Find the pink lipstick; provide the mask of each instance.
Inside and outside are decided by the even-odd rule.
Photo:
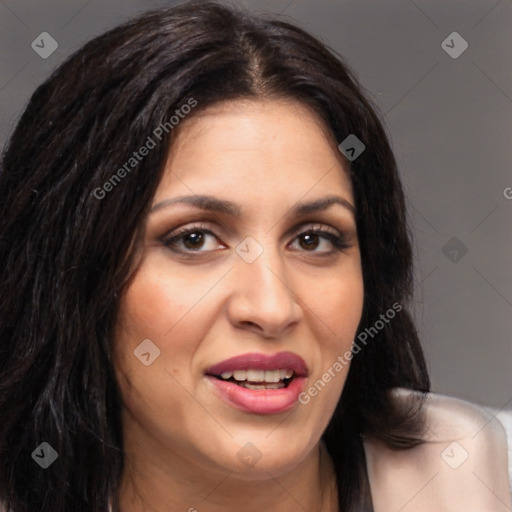
[[[234,357],[213,365],[205,372],[206,377],[216,393],[223,401],[236,408],[248,412],[258,414],[274,414],[284,412],[292,407],[297,403],[299,394],[303,391],[308,371],[305,361],[299,356],[290,352],[281,352],[273,355],[268,355],[260,353],[249,353]]]

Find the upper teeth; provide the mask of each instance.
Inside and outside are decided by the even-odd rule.
[[[251,369],[249,370],[242,370],[226,371],[221,374],[222,379],[228,379],[232,377],[237,381],[264,382],[276,383],[286,378],[291,378],[293,375],[293,370],[289,369],[265,370],[255,370]]]

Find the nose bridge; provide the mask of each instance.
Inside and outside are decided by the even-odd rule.
[[[258,241],[251,237],[247,237],[237,248],[238,257],[235,264],[234,287],[235,292],[231,302],[231,316],[233,321],[237,323],[249,323],[258,325],[261,329],[271,335],[276,335],[279,330],[298,320],[300,316],[300,311],[292,285],[288,278],[288,274],[284,260],[279,248],[271,242],[271,236],[263,237]]]

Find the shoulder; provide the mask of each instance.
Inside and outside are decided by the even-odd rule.
[[[424,407],[426,426],[423,443],[415,447],[403,450],[392,449],[379,440],[368,438],[365,442],[365,450],[372,493],[376,512],[395,510],[403,512],[450,512],[470,510],[474,512],[501,512],[510,511],[510,490],[508,484],[508,461],[506,436],[501,424],[492,414],[472,403],[451,397],[431,393],[426,395]],[[411,396],[414,392],[396,389],[396,398]]]

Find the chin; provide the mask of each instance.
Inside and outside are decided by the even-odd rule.
[[[243,441],[235,440],[236,450],[229,450],[224,459],[225,469],[232,472],[241,480],[261,480],[268,479],[270,474],[275,477],[285,474],[295,468],[309,455],[315,444],[311,439],[298,438],[294,440],[289,437],[282,438],[277,431],[271,434],[272,430],[268,430],[257,436],[252,436],[252,442],[249,437],[245,435]],[[273,440],[269,440],[272,436],[276,436]]]

